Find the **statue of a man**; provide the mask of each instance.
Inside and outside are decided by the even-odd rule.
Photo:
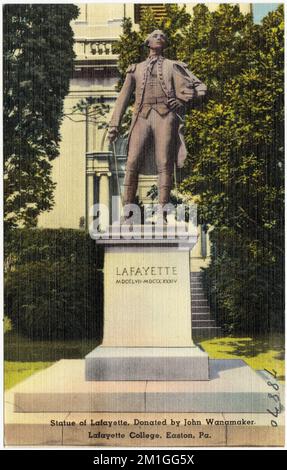
[[[182,168],[186,154],[186,150],[182,131],[185,106],[189,101],[204,96],[206,92],[206,86],[194,75],[187,69],[187,65],[182,62],[167,59],[162,56],[163,50],[167,43],[166,35],[160,30],[154,30],[146,39],[145,43],[150,49],[148,58],[140,63],[130,65],[127,70],[125,81],[116,102],[113,114],[109,126],[109,138],[112,143],[118,137],[118,128],[131,96],[135,90],[135,103],[128,141],[128,151],[124,184],[124,205],[134,203],[138,184],[138,176],[147,159],[153,155],[157,169],[158,177],[159,203],[162,207],[169,202],[175,162]]]

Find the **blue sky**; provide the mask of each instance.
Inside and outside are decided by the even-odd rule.
[[[267,15],[268,13],[269,12],[274,10],[281,4],[279,3],[252,3],[253,12],[254,20],[255,23],[260,23],[263,17]]]

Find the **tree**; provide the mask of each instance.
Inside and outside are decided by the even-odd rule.
[[[6,262],[5,271],[5,311],[7,317],[5,326],[33,339],[56,339],[100,337],[102,335],[103,287],[102,283],[103,251],[90,237],[85,231],[70,229],[22,229],[8,230],[5,247]]]
[[[187,119],[186,138],[189,152],[182,189],[198,196],[199,217],[202,222],[213,226],[212,239],[214,246],[212,262],[209,271],[209,286],[217,295],[218,302],[224,322],[238,331],[268,331],[282,327],[284,287],[283,282],[284,198],[283,148],[284,116],[283,96],[284,86],[284,31],[282,6],[268,15],[260,26],[252,24],[249,17],[241,15],[236,7],[222,4],[217,12],[211,13],[202,6],[196,9],[188,33],[191,38],[186,55],[191,54],[187,59],[196,66],[200,76],[209,85],[210,99],[203,110],[193,110]]]
[[[8,227],[14,227],[18,225],[35,226],[38,215],[43,211],[51,209],[53,202],[53,191],[55,186],[51,178],[51,161],[59,155],[58,146],[61,138],[59,130],[63,115],[63,101],[69,89],[69,82],[73,69],[73,32],[69,22],[78,16],[78,9],[75,5],[61,4],[42,5],[30,4],[6,4],[3,9],[4,95],[4,171],[5,221]]]

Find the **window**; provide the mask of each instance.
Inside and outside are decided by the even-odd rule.
[[[147,4],[135,4],[134,7],[134,13],[135,23],[139,23],[141,20],[143,14],[147,8],[151,8],[152,9],[156,19],[159,19],[167,17],[166,12],[165,4],[161,4],[157,3],[155,4],[149,3]]]

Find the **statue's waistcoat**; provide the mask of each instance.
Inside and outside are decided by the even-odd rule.
[[[170,68],[167,62],[171,62],[173,61],[168,61],[162,57],[160,57],[155,65],[154,64],[152,75],[148,74],[148,61],[137,64],[135,71],[136,87],[135,92],[136,94],[135,107],[134,111],[136,115],[140,108],[143,103],[143,99],[146,95],[151,93],[149,83],[150,79],[155,77],[155,70],[157,71],[156,76],[158,85],[160,83],[160,87],[157,86],[157,90],[160,94],[158,95],[160,96],[168,98],[174,97],[174,92],[172,88],[172,73]]]
[[[150,73],[148,71],[142,98],[141,99],[141,104],[139,107],[139,115],[143,118],[147,118],[151,110],[152,109],[156,110],[157,113],[163,116],[170,112],[171,112],[167,104],[168,100],[162,84],[159,78],[159,68],[158,63],[155,63]]]

